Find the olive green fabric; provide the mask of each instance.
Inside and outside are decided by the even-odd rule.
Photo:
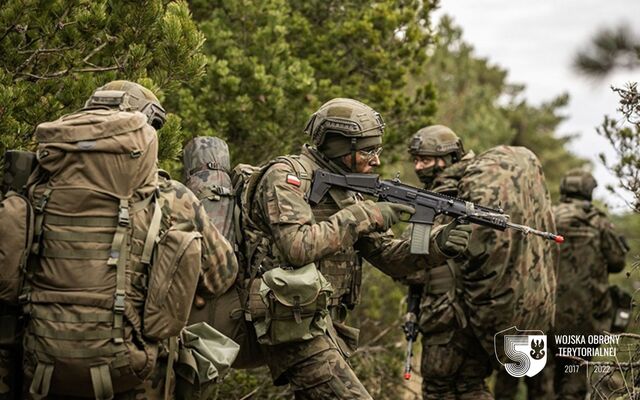
[[[449,128],[442,125],[432,125],[421,129],[413,136],[409,144],[408,152],[412,155],[417,156],[428,156],[439,157],[449,155],[453,156],[452,162],[456,162],[462,159],[465,153],[461,139]]]
[[[0,202],[0,243],[0,301],[13,305],[17,305],[24,277],[23,273],[30,250],[33,237],[34,223],[34,216],[32,206],[27,198],[14,192],[9,192],[5,198]]]
[[[304,132],[311,136],[311,142],[321,150],[329,133],[352,139],[356,139],[356,142],[361,139],[376,137],[380,138],[383,134],[385,125],[380,114],[365,104],[354,99],[342,98],[335,98],[322,105],[310,118]],[[345,153],[341,148],[338,152],[343,154],[327,155],[330,158],[346,154],[350,151],[350,147]]]
[[[184,329],[181,333],[181,346],[175,370],[178,377],[176,384],[176,397],[183,400],[208,398],[214,389],[214,385],[219,378],[225,375],[231,366],[239,351],[239,345],[232,340],[204,322],[199,322]]]
[[[5,162],[3,170],[4,172],[0,189],[3,194],[10,190],[19,193],[23,194],[29,177],[35,168],[37,163],[35,153],[26,151],[13,150],[9,150],[5,153],[4,158]]]
[[[269,345],[312,339],[325,333],[327,329],[328,302],[332,288],[313,263],[306,266],[292,270],[285,270],[281,268],[273,268],[262,275],[259,290],[259,294],[264,311],[252,309],[253,321],[259,343]]]

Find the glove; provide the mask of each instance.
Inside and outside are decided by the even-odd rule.
[[[398,222],[400,221],[400,217],[402,213],[414,214],[416,210],[412,207],[407,205],[399,204],[388,202],[378,202],[373,205],[378,208],[378,210],[382,216],[383,224],[380,228],[381,231],[386,231]]]
[[[448,256],[455,257],[461,254],[467,249],[472,229],[471,225],[467,224],[461,224],[456,220],[445,226],[438,236],[436,242],[443,253]]]

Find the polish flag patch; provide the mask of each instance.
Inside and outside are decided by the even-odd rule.
[[[301,186],[301,182],[299,178],[297,176],[290,174],[288,174],[286,178],[286,182],[289,184],[291,184],[297,187],[299,187]]]

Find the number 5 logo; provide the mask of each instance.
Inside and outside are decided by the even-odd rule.
[[[547,358],[547,336],[541,331],[536,330],[526,331],[518,330],[515,326],[499,332],[494,335],[494,351],[499,362],[504,366],[506,371],[512,376],[518,378],[524,376],[532,377],[536,375],[543,369],[546,364]],[[500,339],[502,339],[504,355],[510,362],[503,362],[498,350]],[[510,331],[511,334],[505,334]]]

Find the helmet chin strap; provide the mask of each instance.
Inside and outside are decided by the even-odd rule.
[[[356,138],[351,138],[351,172],[356,172]]]

